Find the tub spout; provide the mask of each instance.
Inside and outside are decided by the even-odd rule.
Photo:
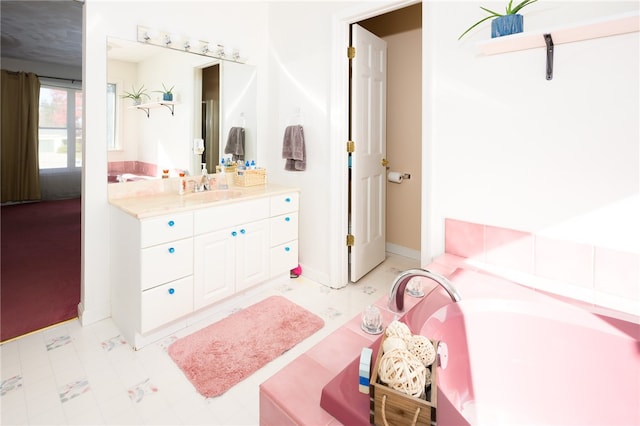
[[[393,312],[403,312],[404,306],[404,296],[406,287],[409,281],[414,277],[425,277],[434,281],[445,290],[454,302],[457,302],[461,300],[460,295],[449,280],[440,274],[424,269],[410,269],[399,274],[392,284],[389,295],[388,306]]]

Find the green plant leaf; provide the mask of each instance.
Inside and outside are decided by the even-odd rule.
[[[511,8],[512,6],[513,0],[510,0],[505,10],[506,14],[509,15],[507,14],[512,14]]]
[[[512,14],[515,14],[523,8],[528,5],[533,3],[537,1],[538,0],[524,0],[519,4],[512,10]]]
[[[494,18],[495,18],[495,15],[491,15],[484,18],[477,22],[466,30],[466,31],[459,36],[458,40],[459,40],[470,31],[474,28],[487,20]]]
[[[504,15],[491,10],[481,6],[480,8],[485,11],[489,13],[491,15],[488,17],[497,17],[504,16]]]

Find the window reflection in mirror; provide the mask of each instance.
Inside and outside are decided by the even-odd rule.
[[[116,130],[118,124],[116,120],[116,91],[117,85],[114,83],[107,83],[107,143],[109,151],[118,150],[119,148],[119,141],[116,135]]]

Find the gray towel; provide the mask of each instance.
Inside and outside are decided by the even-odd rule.
[[[235,161],[244,160],[245,131],[243,127],[232,127],[229,132],[227,142],[224,151],[225,154],[232,154],[232,159]]]
[[[286,127],[283,140],[282,158],[286,159],[285,170],[292,171],[304,171],[306,168],[306,153],[303,129],[301,125],[294,125]]]

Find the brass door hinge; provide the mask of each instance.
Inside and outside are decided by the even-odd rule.
[[[349,46],[347,50],[348,59],[354,59],[355,57],[356,51],[355,47],[351,46]]]
[[[355,242],[355,238],[354,235],[350,234],[349,233],[346,237],[346,245],[349,246],[354,246]]]
[[[355,152],[355,142],[353,141],[347,141],[347,145],[346,147],[347,153],[351,153]]]

